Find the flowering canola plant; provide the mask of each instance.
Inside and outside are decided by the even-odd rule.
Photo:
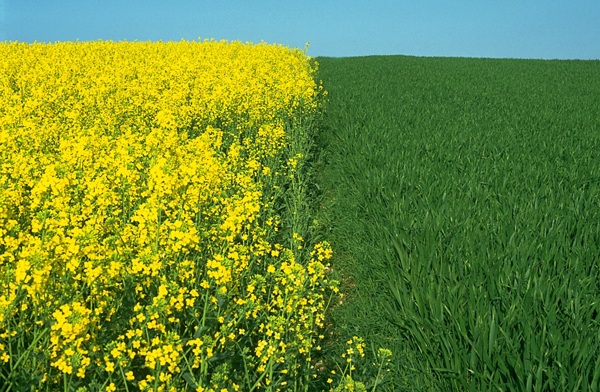
[[[315,68],[304,51],[273,45],[214,41],[165,43],[97,42],[83,43],[0,43],[0,383],[16,389],[72,390],[233,391],[307,389],[328,298],[338,288],[325,274],[331,250],[327,243],[319,243],[302,253],[302,235],[283,226],[281,202],[305,155],[291,152],[289,130],[317,111],[319,88],[314,79]]]

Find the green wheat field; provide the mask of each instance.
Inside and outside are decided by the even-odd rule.
[[[600,380],[600,82],[600,61],[427,58],[399,56],[377,56],[354,58],[318,58],[320,78],[327,93],[322,126],[316,141],[321,151],[317,179],[322,206],[318,219],[334,249],[333,269],[341,278],[345,296],[331,311],[331,330],[341,347],[332,344],[331,350],[342,350],[344,338],[355,335],[363,336],[370,351],[387,346],[394,354],[390,373],[376,380],[378,390],[501,391],[596,391]],[[363,374],[364,379],[373,379],[374,374]]]

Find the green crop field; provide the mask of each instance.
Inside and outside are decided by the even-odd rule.
[[[600,377],[600,127],[600,61],[506,60],[380,56],[357,58],[319,58],[319,75],[328,94],[322,128],[317,141],[323,152],[318,181],[324,203],[319,221],[331,231],[324,234],[334,246],[334,270],[341,276],[345,297],[331,312],[332,331],[340,340],[355,334],[364,337],[368,348],[389,347],[394,353],[391,373],[383,378],[385,390],[498,391],[597,391]]]

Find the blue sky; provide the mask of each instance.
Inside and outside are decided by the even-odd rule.
[[[425,56],[493,57],[561,59],[600,59],[600,0],[312,0],[169,0],[0,0],[0,41],[42,42],[102,40],[174,41],[207,38],[276,43],[302,48],[310,41],[310,56],[355,56],[377,54],[397,54]]]

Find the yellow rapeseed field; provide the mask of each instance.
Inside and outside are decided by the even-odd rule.
[[[40,44],[0,43],[0,382],[14,390],[199,391],[303,390],[315,373],[313,364],[328,298],[337,286],[325,276],[331,250],[327,243],[316,244],[302,261],[296,256],[304,241],[298,232],[283,240],[279,200],[287,182],[293,179],[303,154],[290,155],[287,128],[318,109],[319,86],[314,81],[314,67],[304,51],[274,45],[208,41],[199,42],[153,43],[101,42]]]

